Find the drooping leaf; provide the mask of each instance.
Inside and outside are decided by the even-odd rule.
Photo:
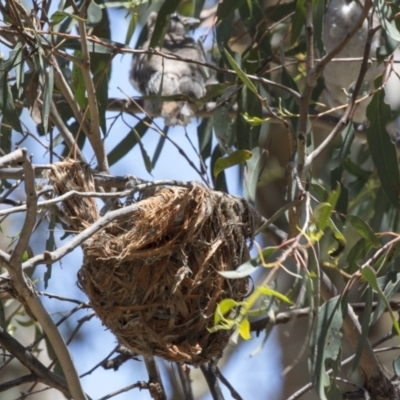
[[[54,81],[54,70],[51,64],[48,69],[48,74],[47,72],[46,77],[44,91],[43,96],[42,119],[43,129],[46,134],[48,130],[48,126],[50,110],[53,95]]]
[[[400,33],[396,26],[395,20],[387,18],[391,15],[390,11],[390,7],[388,3],[384,0],[374,0],[374,9],[379,19],[379,21],[386,33],[393,39],[398,42],[400,42]]]
[[[389,312],[393,325],[393,327],[398,335],[400,336],[400,327],[398,322],[392,310],[389,302],[385,295],[380,288],[377,281],[377,277],[375,271],[369,266],[365,266],[362,270],[362,277],[375,292],[377,292],[380,298],[384,303],[386,307]]]
[[[248,319],[246,318],[242,320],[239,325],[239,333],[241,337],[245,340],[249,340],[251,339],[250,328],[250,324]]]
[[[138,122],[130,131],[110,152],[108,155],[109,164],[110,166],[114,164],[125,156],[135,145],[139,143],[137,137],[142,138],[148,129],[148,125],[151,121],[148,117],[143,120]]]
[[[355,215],[346,215],[346,218],[349,222],[357,231],[360,235],[370,242],[371,245],[376,248],[380,248],[382,246],[376,235],[366,221]]]
[[[371,319],[371,315],[373,299],[373,292],[371,288],[368,288],[366,292],[365,307],[364,311],[362,314],[360,324],[361,322],[361,333],[360,337],[358,341],[356,352],[352,364],[352,368],[354,372],[359,366],[359,362],[361,357],[362,352],[364,351],[364,347],[368,338],[369,328]]]
[[[218,3],[217,16],[218,20],[223,20],[229,15],[234,13],[236,9],[237,9],[246,1],[244,0],[224,0]]]
[[[225,316],[228,313],[234,308],[238,306],[238,303],[232,299],[227,298],[229,299],[224,299],[220,301],[217,305],[217,307],[214,316],[214,323],[215,325],[219,323]]]
[[[102,8],[93,0],[89,3],[89,5],[87,9],[87,17],[86,26],[91,27],[93,27],[97,25],[102,20],[103,14]]]
[[[252,155],[250,151],[246,150],[238,150],[225,157],[224,157],[217,159],[214,165],[214,169],[213,172],[215,177],[217,177],[219,173],[226,169],[244,162],[249,159],[250,159]]]
[[[258,94],[256,86],[253,83],[247,76],[245,73],[236,62],[229,52],[224,48],[224,52],[226,57],[227,58],[230,65],[234,70],[237,74],[240,80],[245,84],[247,88],[253,92],[253,93]]]
[[[359,269],[360,265],[357,263],[365,258],[372,248],[371,242],[363,238],[362,238],[356,242],[350,250],[347,256],[346,260],[348,264],[347,271],[351,274],[355,272]]]
[[[225,173],[223,170],[215,179],[213,173],[212,175],[213,183],[216,189],[223,192],[228,193],[228,191]],[[214,149],[211,156],[211,161],[210,166],[212,171],[214,168],[215,163],[217,159],[223,156],[223,154],[219,145],[217,145]]]
[[[277,247],[267,247],[261,251],[257,256],[247,261],[241,265],[235,270],[229,271],[218,271],[221,275],[228,279],[233,279],[242,278],[251,275],[259,265],[277,251]]]
[[[330,379],[327,373],[327,360],[337,370],[340,364],[341,344],[341,339],[342,335],[341,330],[343,319],[341,304],[341,298],[337,296],[332,298],[322,305],[319,310],[311,342],[311,355],[309,359],[310,371],[314,387],[318,394],[322,400],[328,400],[324,389],[330,385]]]
[[[276,297],[285,302],[289,304],[293,304],[293,302],[286,296],[279,292],[274,290],[267,286],[259,286],[261,287],[257,287],[257,290],[264,295]]]
[[[305,0],[297,0],[296,5],[295,12],[292,18],[291,42],[291,44],[294,44],[297,40],[305,24],[306,9],[305,6]]]
[[[48,227],[49,236],[48,237],[46,241],[46,251],[51,252],[55,250],[56,249],[56,245],[54,233],[54,229],[56,224],[55,219],[55,217],[52,213]],[[48,287],[49,280],[51,279],[52,269],[52,265],[51,263],[46,265],[46,270],[44,274],[44,288],[47,289]]]
[[[368,144],[372,159],[377,170],[379,178],[386,195],[391,203],[395,208],[400,209],[400,178],[396,151],[394,144],[391,140],[386,130],[386,125],[391,119],[391,112],[390,108],[384,101],[384,92],[380,90],[374,94],[370,103],[367,108],[367,113],[370,123],[366,132]],[[377,78],[374,85],[380,85],[381,79]]]
[[[259,180],[262,172],[265,166],[267,158],[266,153],[264,149],[260,147],[256,147],[250,150],[252,155],[250,159],[246,161],[246,164],[244,172],[244,193],[245,199],[251,203],[251,204],[255,204],[256,193]]]

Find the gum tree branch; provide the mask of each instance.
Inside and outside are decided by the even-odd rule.
[[[64,378],[52,372],[45,366],[14,338],[0,326],[0,343],[4,349],[5,349],[16,358],[27,368],[32,372],[32,374],[24,377],[13,380],[16,381],[23,378],[25,382],[29,382],[38,381],[56,389],[63,393],[66,397],[71,398],[71,395],[66,382]],[[11,387],[19,385],[21,383],[10,381],[0,385],[0,391],[4,391]]]
[[[17,242],[8,261],[5,265],[9,274],[12,288],[28,313],[32,313],[34,317],[38,320],[53,346],[67,380],[69,389],[73,398],[77,400],[86,400],[86,396],[83,391],[80,381],[71,357],[59,331],[44,307],[24,273],[21,263],[28,246],[31,235],[36,222],[37,208],[37,196],[35,188],[35,177],[33,168],[26,149],[19,149],[5,157],[6,161],[10,161],[10,156],[16,162],[21,163],[24,171],[25,183],[25,191],[27,202],[27,210],[24,222]],[[5,165],[4,157],[0,161],[0,165]]]
[[[90,56],[88,48],[88,44],[85,20],[87,17],[87,9],[91,1],[84,1],[79,11],[79,17],[78,22],[82,54],[83,65],[81,69],[83,78],[85,84],[90,115],[90,131],[88,137],[97,160],[99,171],[106,172],[109,170],[108,161],[103,143],[101,139],[100,125],[100,121],[97,101],[96,92],[90,70]]]

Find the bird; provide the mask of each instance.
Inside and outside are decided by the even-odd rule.
[[[325,12],[324,17],[322,40],[327,53],[331,51],[345,39],[359,19],[362,12],[362,8],[363,4],[362,0],[331,0]],[[331,108],[347,104],[360,71],[361,61],[351,62],[336,62],[332,61],[326,66],[323,72],[325,87],[325,101]],[[365,19],[362,26],[339,53],[334,58],[359,58],[363,56],[368,34],[368,21]],[[360,91],[359,96],[369,93],[373,87],[373,81],[376,77],[384,72],[385,66],[374,61],[369,67],[364,78],[364,82]],[[366,109],[370,100],[370,98],[358,104],[353,115],[353,122],[363,125],[367,125]],[[375,57],[376,51],[383,43],[383,39],[380,32],[374,34],[371,45],[370,57]],[[372,27],[378,26],[379,22],[374,13]]]
[[[206,86],[208,78],[207,69],[202,65],[169,59],[158,55],[139,54],[134,56],[130,76],[130,81],[139,92],[145,96],[153,96],[153,98],[144,98],[144,110],[151,116],[161,115],[164,119],[167,126],[176,125],[186,126],[195,114],[195,104],[189,99],[196,100],[201,99],[206,93]],[[194,18],[185,17],[175,13],[171,15],[162,46],[155,49],[167,54],[171,54],[196,61],[204,62],[205,60],[201,47],[194,39],[186,34],[186,30],[197,25],[200,21]],[[152,11],[147,22],[148,36],[146,42],[142,45],[142,50],[148,50],[157,18],[157,13]],[[154,96],[163,96],[182,95],[183,100],[163,101]]]

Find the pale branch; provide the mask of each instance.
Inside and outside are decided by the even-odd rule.
[[[77,158],[79,160],[83,162],[87,163],[83,154],[81,150],[77,145],[76,141],[73,135],[61,117],[53,100],[50,109],[50,114],[51,120],[57,128],[59,130],[60,134],[63,138],[66,145],[70,151],[70,154]]]
[[[45,366],[12,336],[0,326],[0,343],[4,349],[5,349],[22,363],[27,368],[31,371],[36,380],[56,389],[62,392],[66,397],[71,398],[71,395],[65,379],[54,373]]]
[[[178,375],[180,381],[184,396],[185,400],[195,400],[191,383],[190,375],[190,371],[189,367],[182,363],[175,363]]]
[[[136,383],[128,386],[124,388],[118,390],[100,398],[97,400],[107,400],[118,395],[122,393],[124,393],[133,389],[138,388],[141,390],[144,389],[149,389],[150,391],[150,386],[148,383],[141,381],[140,381]]]
[[[72,397],[76,400],[86,400],[86,396],[83,391],[80,381],[71,357],[60,333],[35,292],[33,286],[26,277],[23,271],[22,264],[23,256],[27,249],[32,232],[36,222],[37,208],[37,197],[35,187],[35,178],[34,171],[27,153],[27,149],[19,149],[0,159],[0,165],[6,165],[13,162],[22,163],[24,173],[27,210],[22,228],[19,237],[8,261],[5,265],[8,271],[10,278],[12,287],[27,312],[32,314],[38,320],[53,346],[67,380],[68,386]]]
[[[26,383],[39,382],[39,377],[35,374],[28,374],[30,375],[25,375],[8,381],[0,384],[0,392],[3,392],[8,390],[14,387],[17,387],[26,384]]]
[[[51,60],[54,70],[54,77],[55,83],[57,87],[61,92],[71,109],[75,119],[79,126],[85,134],[89,137],[90,133],[90,129],[89,124],[86,118],[82,113],[79,105],[75,98],[71,88],[67,82],[57,62],[56,57],[52,56]]]
[[[304,307],[304,308],[278,312],[272,319],[269,315],[260,319],[250,322],[250,330],[259,333],[266,328],[267,324],[275,324],[273,325],[285,324],[297,319],[308,317],[315,311],[309,307]],[[363,312],[368,306],[367,304],[362,302],[352,303],[350,305],[355,312]],[[388,302],[393,311],[400,311],[400,301],[393,300]],[[371,310],[374,311],[378,308],[379,302],[373,301]]]
[[[94,83],[91,74],[90,68],[91,64],[88,46],[86,27],[87,9],[90,3],[89,1],[84,1],[80,8],[78,22],[82,55],[82,60],[83,64],[81,70],[86,89],[86,92],[88,100],[88,108],[90,115],[90,131],[88,137],[88,139],[95,154],[99,171],[104,172],[108,172],[109,168],[108,161],[103,142],[101,138],[100,123],[99,111]],[[85,114],[88,112],[85,109]],[[76,3],[73,0],[72,3]]]
[[[143,356],[145,363],[146,368],[149,378],[149,382],[148,386],[151,397],[155,400],[167,400],[167,399],[163,385],[160,372],[158,366],[154,357],[152,356]]]

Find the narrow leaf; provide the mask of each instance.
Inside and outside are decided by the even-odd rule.
[[[253,83],[247,76],[243,70],[242,70],[228,51],[224,48],[225,55],[227,58],[232,68],[234,69],[238,76],[241,81],[245,84],[247,88],[253,92],[253,93],[258,94],[256,87]]]
[[[364,220],[357,216],[353,215],[347,215],[346,218],[349,222],[357,231],[360,235],[370,242],[373,247],[376,248],[380,248],[381,244],[373,230],[371,228]]]
[[[219,173],[226,169],[244,162],[245,161],[251,158],[252,154],[250,151],[246,150],[237,150],[230,154],[226,157],[220,158],[217,159],[214,165],[214,169],[213,172],[215,177],[217,177]]]
[[[391,140],[386,130],[386,125],[391,119],[391,112],[390,108],[384,101],[384,90],[379,90],[373,97],[367,108],[367,113],[370,123],[366,132],[368,144],[372,159],[377,169],[378,175],[385,193],[392,205],[400,210],[400,179],[398,165],[397,156],[394,144]],[[379,85],[381,79],[377,78],[375,85]]]

